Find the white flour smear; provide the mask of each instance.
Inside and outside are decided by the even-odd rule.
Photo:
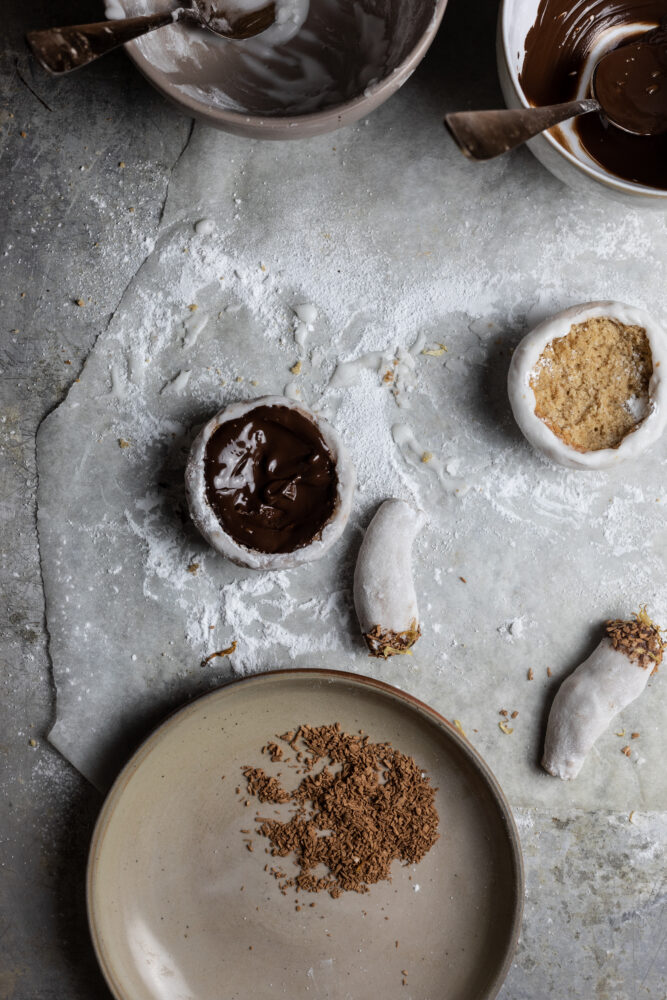
[[[65,401],[44,423],[39,436],[39,529],[59,716],[51,740],[100,787],[115,774],[123,752],[169,709],[231,677],[271,668],[321,666],[369,673],[406,688],[460,722],[490,762],[514,802],[553,805],[561,792],[534,768],[543,703],[553,684],[581,660],[606,617],[630,614],[645,602],[657,621],[667,624],[665,445],[635,465],[593,475],[554,468],[530,451],[511,418],[504,385],[512,349],[532,324],[578,299],[616,297],[665,313],[667,237],[631,212],[565,213],[547,242],[539,229],[552,207],[535,201],[536,233],[518,233],[502,199],[467,164],[449,163],[468,197],[484,205],[476,225],[443,201],[435,159],[428,202],[416,204],[408,182],[393,190],[395,217],[367,195],[374,175],[359,170],[350,196],[336,158],[316,177],[308,150],[329,156],[330,138],[292,153],[281,146],[252,148],[206,131],[188,149],[172,182],[171,199],[158,239]],[[359,474],[354,510],[343,538],[325,559],[290,572],[259,574],[224,561],[197,535],[188,518],[183,487],[184,459],[198,427],[226,402],[284,391],[289,391],[330,419],[349,445]],[[424,634],[412,656],[372,662],[361,640],[350,601],[354,562],[363,530],[380,502],[395,495],[424,508],[429,523],[415,543],[414,566]],[[650,742],[658,729],[660,675],[633,708],[632,726],[643,733],[642,762],[618,760],[613,734],[601,742],[599,765],[582,774],[568,794],[571,806],[626,804],[630,792],[648,809],[664,795],[664,770]],[[522,709],[511,737],[498,732],[497,710]],[[203,177],[213,188],[199,204],[189,204],[186,195]],[[201,661],[237,643],[232,655]],[[646,302],[650,289],[661,288],[662,300]],[[382,146],[383,131],[365,129]],[[219,176],[221,157],[230,168]]]

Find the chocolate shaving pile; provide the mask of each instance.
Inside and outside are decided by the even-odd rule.
[[[636,616],[635,620],[611,620],[606,623],[606,630],[614,648],[626,654],[630,660],[637,663],[642,669],[653,668],[652,673],[656,672],[662,660],[665,644],[660,634],[660,630],[650,619],[643,608]]]
[[[288,792],[283,789],[277,778],[268,776],[261,768],[255,768],[247,767],[243,769],[243,773],[247,781],[248,792],[258,798],[260,802],[284,803],[290,801],[290,796]]]
[[[283,750],[276,742],[270,742],[262,748],[262,753],[268,754],[272,762],[280,762],[283,758]]]
[[[270,840],[272,856],[285,857],[293,853],[300,873],[291,879],[277,869],[268,869],[281,883],[282,892],[291,887],[310,892],[327,891],[334,899],[344,891],[367,892],[370,884],[391,879],[390,869],[394,859],[410,865],[419,862],[438,839],[438,815],[434,806],[435,790],[416,762],[387,743],[370,743],[367,736],[343,733],[339,723],[317,727],[303,726],[279,737],[293,749],[299,773],[306,775],[292,792],[287,792],[276,778],[269,777],[261,768],[243,767],[250,794],[256,795],[261,802],[293,803],[293,815],[286,821],[257,816],[258,832]],[[313,774],[315,765],[320,763],[324,765]]]

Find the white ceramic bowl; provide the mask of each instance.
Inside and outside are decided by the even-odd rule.
[[[644,310],[616,302],[590,302],[570,308],[543,322],[524,338],[514,352],[508,375],[508,391],[511,405],[517,423],[529,442],[552,461],[570,468],[597,470],[608,468],[628,459],[634,458],[651,446],[663,434],[667,418],[667,381],[663,373],[667,373],[667,335],[662,327]],[[626,435],[618,447],[581,452],[569,446],[550,429],[535,413],[536,399],[530,383],[531,374],[547,344],[555,339],[566,336],[573,325],[602,315],[611,317],[628,326],[635,325],[645,328],[652,355],[653,371],[649,385],[649,408],[647,414],[637,428]]]
[[[572,152],[559,143],[551,131],[542,134],[529,141],[528,146],[539,161],[557,177],[575,189],[590,193],[608,195],[634,207],[641,205],[667,208],[667,191],[626,181],[606,171],[583,149],[570,125],[565,124],[562,128],[572,146]],[[540,0],[501,0],[497,36],[497,62],[502,91],[508,107],[513,108],[530,106],[521,86],[519,78],[524,56],[526,35],[536,19]],[[586,78],[584,73],[581,96],[585,96]]]
[[[270,37],[277,25],[255,38],[239,43],[226,41],[207,30],[172,24],[125,45],[128,55],[156,89],[186,113],[216,127],[240,136],[278,140],[309,137],[329,132],[367,116],[405,83],[428,51],[442,19],[448,0],[365,0],[344,5],[338,0],[303,0],[299,5],[307,18],[297,34],[281,45]],[[131,16],[179,6],[177,0],[105,0],[108,17]],[[341,23],[341,11],[345,9],[347,20]]]
[[[261,570],[287,569],[323,557],[340,537],[348,521],[353,501],[356,478],[354,466],[346,448],[337,432],[322,418],[318,417],[302,404],[281,396],[267,396],[245,401],[232,403],[219,412],[207,422],[191,446],[185,473],[186,495],[191,517],[196,527],[213,548],[227,558],[239,565]],[[204,460],[208,441],[221,424],[244,416],[259,406],[277,406],[296,410],[317,427],[333,459],[337,477],[337,494],[333,513],[322,529],[308,544],[289,552],[269,553],[250,548],[238,542],[225,531],[215,512],[208,502]]]

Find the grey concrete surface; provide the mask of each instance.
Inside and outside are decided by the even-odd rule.
[[[54,715],[54,691],[48,656],[35,517],[35,433],[40,422],[62,399],[97,337],[107,329],[159,228],[172,173],[190,139],[193,125],[156,96],[122,53],[113,55],[82,73],[54,82],[30,63],[21,38],[28,28],[101,17],[101,4],[44,1],[4,12],[0,104],[0,237],[0,315],[3,319],[0,364],[0,454],[2,465],[0,516],[1,583],[4,609],[0,645],[0,1000],[102,1000],[109,995],[92,954],[85,919],[84,879],[87,848],[101,796],[45,742]],[[667,997],[664,842],[667,823],[664,812],[643,812],[630,819],[627,812],[522,807],[516,811],[526,857],[527,891],[524,931],[516,960],[501,995],[504,1000],[550,997],[554,1000],[631,1000]],[[412,95],[428,102],[434,117],[455,105],[488,106],[501,103],[492,60],[496,4],[485,0],[451,0],[443,28],[428,58],[396,100]],[[515,153],[508,165],[530,187],[543,184],[554,199],[554,229],[567,198],[562,188],[524,151]],[[665,218],[654,216],[642,226],[642,239],[665,235]],[[495,196],[503,199],[503,171],[497,172]]]

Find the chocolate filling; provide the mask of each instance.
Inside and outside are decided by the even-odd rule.
[[[207,500],[227,533],[238,543],[258,551],[269,553],[290,552],[306,545],[319,535],[334,513],[337,494],[337,479],[334,461],[316,424],[299,410],[279,405],[260,405],[240,418],[222,423],[208,441],[204,458],[204,469]]]
[[[633,67],[634,100],[639,103],[634,127],[640,132],[647,115],[659,114],[664,105],[667,80],[664,60],[667,43],[665,24],[665,0],[541,0],[535,22],[526,36],[524,61],[519,78],[526,97],[532,105],[540,106],[568,101],[576,98],[587,57],[604,31],[624,25],[636,27],[636,31],[625,37],[618,50],[642,40],[642,64]],[[605,169],[623,179],[661,189],[667,189],[667,133],[655,135],[634,135],[613,124],[606,116],[594,112],[575,119],[574,128],[584,148]],[[616,102],[609,108],[610,116],[616,111],[627,128],[633,124],[627,117],[628,107],[619,112],[617,92]],[[650,76],[658,68],[662,76]],[[603,98],[609,100],[610,96],[607,88]],[[559,130],[559,141],[567,144]]]

